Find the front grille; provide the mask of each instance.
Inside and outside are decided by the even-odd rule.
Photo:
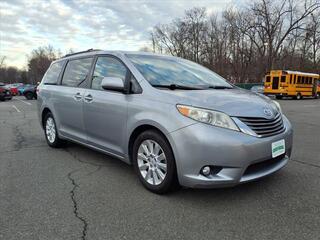
[[[271,168],[276,165],[284,159],[285,155],[286,154],[283,154],[275,158],[266,160],[261,162],[256,163],[249,166],[248,167],[244,173],[243,176],[248,175],[256,173],[261,171],[265,171],[267,169]]]
[[[285,131],[285,129],[282,118],[281,114],[278,113],[273,119],[260,118],[252,117],[238,117],[238,119],[242,121],[244,123],[260,137],[267,137],[279,134]]]

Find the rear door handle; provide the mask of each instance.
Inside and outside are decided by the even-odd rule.
[[[79,92],[74,95],[74,99],[77,101],[80,101],[82,98],[81,94]]]
[[[91,94],[89,94],[85,96],[84,99],[87,103],[88,101],[88,103],[93,101],[93,98]]]

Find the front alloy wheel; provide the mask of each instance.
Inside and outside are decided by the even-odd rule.
[[[179,185],[177,178],[175,159],[170,145],[165,136],[158,131],[154,130],[148,130],[141,133],[135,140],[133,146],[132,153],[131,157],[134,168],[142,184],[149,190],[156,193],[161,194],[177,189]]]
[[[167,172],[167,162],[165,154],[163,150],[160,145],[156,142],[152,140],[144,140],[141,144],[138,150],[137,160],[139,169],[142,176],[149,184],[153,185],[157,185],[161,184],[164,180],[166,176]]]

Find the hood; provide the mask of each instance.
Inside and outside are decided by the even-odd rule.
[[[177,104],[183,104],[203,108],[220,111],[226,113],[230,116],[247,117],[254,117],[271,118],[275,116],[278,111],[274,103],[273,104],[271,99],[263,95],[255,93],[245,90],[236,88],[232,89],[227,89],[189,90],[173,90],[158,90],[168,94],[168,99],[174,96],[177,100]],[[266,108],[272,111],[272,116],[268,116],[264,113]]]

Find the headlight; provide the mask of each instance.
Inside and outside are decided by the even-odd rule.
[[[177,105],[177,108],[180,113],[185,116],[200,122],[213,125],[219,127],[231,129],[237,131],[239,131],[239,129],[232,119],[226,114],[221,112],[204,109],[198,108],[182,105]]]
[[[278,111],[278,112],[282,114],[282,110],[280,104],[276,101],[274,100],[272,101]]]

